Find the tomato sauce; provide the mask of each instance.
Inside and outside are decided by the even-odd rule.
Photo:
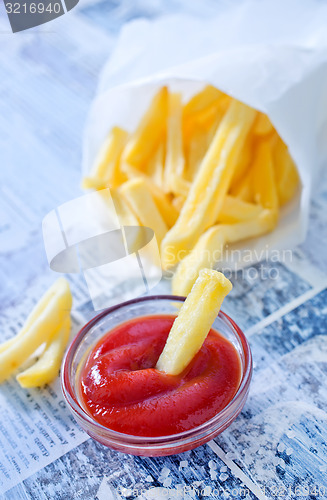
[[[238,389],[241,373],[240,358],[234,346],[220,334],[211,329],[201,349],[181,374],[172,376],[157,370],[155,366],[164,346],[175,317],[166,315],[159,315],[133,319],[118,326],[104,336],[89,353],[81,372],[80,385],[82,397],[86,411],[99,423],[113,430],[127,434],[141,436],[162,436],[174,434],[196,427],[212,418],[230,402]]]

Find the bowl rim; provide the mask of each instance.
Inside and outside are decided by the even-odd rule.
[[[169,444],[173,445],[180,442],[187,443],[196,439],[200,439],[212,433],[215,429],[226,428],[229,420],[233,420],[233,416],[238,414],[240,405],[243,405],[247,396],[252,375],[253,367],[251,350],[245,335],[238,325],[225,313],[220,310],[217,316],[233,330],[241,345],[244,357],[244,370],[237,390],[231,401],[219,412],[209,420],[196,427],[179,433],[162,436],[137,436],[118,432],[100,424],[89,415],[78,402],[75,389],[71,384],[70,370],[74,355],[78,348],[81,341],[90,330],[94,326],[105,317],[120,309],[133,305],[147,302],[163,300],[185,302],[186,296],[166,295],[149,295],[126,301],[107,308],[90,320],[82,327],[71,341],[62,361],[61,370],[61,386],[63,394],[71,410],[79,420],[84,422],[91,426],[94,433],[122,446],[145,446],[165,447]]]

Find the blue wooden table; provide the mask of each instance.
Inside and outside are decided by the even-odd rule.
[[[33,499],[94,499],[103,500],[120,498],[157,499],[248,498],[327,499],[327,231],[327,171],[321,173],[319,187],[312,203],[308,236],[304,244],[294,249],[288,262],[265,262],[254,265],[257,272],[241,271],[233,275],[233,291],[224,304],[225,311],[233,316],[248,335],[254,358],[254,374],[249,399],[241,415],[224,433],[206,445],[181,455],[159,458],[139,458],[117,453],[93,441],[76,426],[62,400],[58,382],[44,389],[27,391],[18,388],[14,379],[0,386],[0,498],[8,500]],[[99,71],[111,52],[123,23],[138,17],[154,18],[168,12],[186,12],[198,15],[210,15],[217,7],[214,0],[186,5],[182,0],[81,1],[79,6],[68,14],[40,28],[12,35],[1,3],[0,32],[0,134],[1,154],[0,177],[0,336],[7,339],[18,330],[31,306],[54,279],[54,273],[49,270],[43,246],[41,224],[43,217],[54,208],[80,194],[82,133],[88,110],[96,88]],[[79,328],[78,317],[90,314],[85,303],[86,289],[82,276],[69,276],[77,299],[75,328]],[[56,424],[45,427],[49,414]],[[164,282],[159,290],[168,291]]]

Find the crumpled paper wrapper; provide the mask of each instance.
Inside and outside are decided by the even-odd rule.
[[[253,262],[265,257],[273,251],[292,248],[304,240],[307,229],[310,199],[319,176],[319,168],[327,161],[327,32],[326,28],[327,6],[311,0],[302,6],[295,2],[243,2],[232,5],[220,5],[218,15],[209,19],[198,19],[177,15],[162,18],[156,21],[138,20],[126,25],[122,32],[114,53],[105,66],[100,77],[98,91],[90,110],[84,137],[83,172],[88,172],[98,149],[112,126],[118,125],[132,132],[157,89],[166,83],[174,91],[181,91],[186,100],[208,83],[253,107],[268,114],[274,126],[287,145],[300,173],[302,187],[296,198],[282,209],[278,227],[270,234],[235,245],[239,250],[246,250],[246,260],[238,259],[237,266],[249,265],[249,254]]]

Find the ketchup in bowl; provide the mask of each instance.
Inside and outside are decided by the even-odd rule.
[[[171,315],[156,315],[135,318],[117,326],[103,336],[89,352],[80,373],[80,394],[85,411],[98,423],[114,431],[135,436],[157,437],[175,434],[192,429],[208,421],[220,412],[233,398],[239,387],[242,373],[240,357],[234,345],[215,330],[211,329],[201,349],[180,375],[169,375],[154,368],[164,347],[175,317]]]

